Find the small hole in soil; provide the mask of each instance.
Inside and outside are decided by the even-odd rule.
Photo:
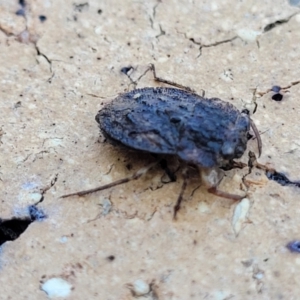
[[[40,221],[46,218],[47,217],[44,212],[40,209],[39,209],[35,206],[33,205],[28,207],[28,217],[20,218],[15,217],[11,219],[5,220],[0,219],[0,246],[6,242],[7,241],[12,241],[18,238],[27,228],[32,222],[36,221]]]

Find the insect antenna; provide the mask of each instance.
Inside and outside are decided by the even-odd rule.
[[[259,153],[259,157],[261,156],[262,150],[262,141],[258,130],[253,120],[250,117],[250,125],[254,133],[257,140],[258,149]],[[243,108],[242,113],[244,113],[248,115],[250,114],[249,110],[248,109],[244,109]]]
[[[159,164],[160,164],[161,167],[165,172],[169,178],[169,179],[171,182],[175,182],[176,181],[176,177],[175,173],[170,170],[167,164],[167,163],[166,159],[162,159]]]
[[[154,64],[150,63],[148,68],[145,73],[149,72],[147,71],[152,71],[153,77],[155,81],[167,84],[173,86],[177,87],[177,88],[185,90],[189,92],[193,92],[194,93],[195,91],[189,87],[185,86],[169,80],[167,80],[157,76],[156,74],[156,70]]]
[[[258,152],[259,150],[259,157],[261,156],[262,150],[262,142],[261,137],[257,128],[255,124],[251,118],[250,121],[250,125],[254,133],[256,138],[257,138]]]

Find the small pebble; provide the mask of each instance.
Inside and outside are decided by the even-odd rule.
[[[256,41],[258,36],[262,34],[261,33],[260,31],[256,31],[244,28],[242,29],[240,29],[236,32],[239,38],[240,38],[244,41],[248,42],[252,42]]]
[[[102,200],[101,201],[100,205],[101,205],[103,209],[102,214],[103,215],[105,216],[106,215],[111,211],[112,205],[111,201],[109,199],[105,198]]]
[[[71,292],[72,285],[65,280],[61,278],[52,278],[43,283],[41,287],[41,288],[50,298],[65,297],[69,296]]]
[[[150,292],[150,288],[149,284],[144,281],[140,279],[139,279],[135,281],[133,285],[133,293],[137,296],[142,296],[149,293]]]
[[[66,236],[62,236],[60,239],[60,243],[65,243],[69,240],[68,239]]]
[[[247,220],[247,218],[249,211],[250,207],[250,203],[249,199],[245,198],[237,204],[235,208],[234,213],[232,220],[232,226],[236,235],[238,235],[242,228],[243,228],[244,224]]]
[[[279,93],[281,89],[281,87],[279,86],[272,86],[271,91],[273,91],[275,93]]]

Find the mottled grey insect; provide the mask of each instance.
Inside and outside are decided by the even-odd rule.
[[[245,195],[237,195],[218,190],[218,186],[223,176],[222,166],[235,163],[233,159],[240,158],[244,153],[247,147],[249,130],[251,125],[258,140],[259,152],[261,152],[261,142],[258,132],[247,111],[240,112],[234,105],[216,98],[208,99],[198,95],[189,89],[185,90],[176,88],[157,87],[159,88],[149,88],[137,89],[120,95],[100,110],[96,116],[96,120],[105,136],[132,149],[158,154],[175,155],[188,165],[196,166],[199,170],[202,182],[207,188],[209,192],[222,197],[235,200],[241,200]],[[136,179],[146,173],[154,164],[140,170],[131,176],[101,187],[86,191],[79,192],[63,196],[82,195],[104,189]],[[179,209],[182,196],[186,186],[186,172],[185,170],[183,185],[174,210],[174,216]],[[182,86],[156,77],[154,66],[150,65],[156,80],[182,88]]]

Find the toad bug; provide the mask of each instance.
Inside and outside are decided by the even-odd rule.
[[[202,182],[207,188],[209,192],[224,198],[235,200],[241,200],[244,196],[219,191],[218,186],[222,179],[223,173],[220,167],[229,163],[235,163],[233,159],[242,157],[247,147],[249,130],[251,126],[258,140],[259,152],[261,152],[261,142],[258,132],[247,111],[245,110],[241,112],[234,106],[217,98],[208,99],[198,95],[190,89],[175,83],[157,77],[153,64],[149,67],[153,72],[155,80],[176,86],[177,88],[170,88],[162,87],[137,89],[121,94],[101,109],[96,116],[96,120],[99,124],[100,129],[106,137],[132,149],[156,154],[175,155],[188,165],[196,166],[199,170]],[[61,197],[67,197],[75,195],[80,196],[97,191],[106,189],[138,178],[144,174],[157,163],[155,163],[138,171],[131,176],[94,189],[73,193]],[[186,179],[186,167],[183,172],[184,179],[182,187],[174,211],[174,217],[179,209],[183,193],[187,184]]]

